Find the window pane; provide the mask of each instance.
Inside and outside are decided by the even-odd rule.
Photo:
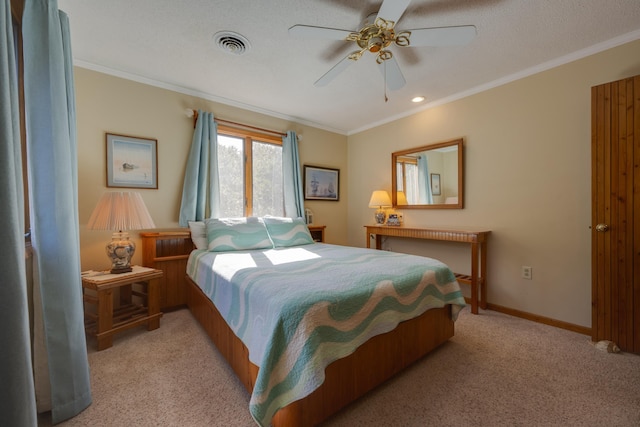
[[[397,162],[396,165],[396,186],[397,191],[404,191],[404,163],[402,162]]]
[[[220,213],[221,217],[244,217],[244,164],[243,141],[241,138],[231,137],[218,134],[218,164],[219,168],[221,208]]]
[[[419,194],[418,177],[418,170],[417,165],[411,164],[405,164],[406,176],[406,185],[405,194],[409,205],[410,204],[418,204],[419,202],[418,198]]]
[[[282,168],[282,147],[278,145],[256,141],[253,141],[252,147],[253,167],[252,173],[253,177],[253,184],[252,188],[253,198],[253,216],[263,216],[267,215],[280,216],[284,215],[283,189]]]

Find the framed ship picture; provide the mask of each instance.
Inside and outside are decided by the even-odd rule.
[[[304,165],[304,196],[305,200],[318,200],[339,201],[339,169],[328,168],[308,165]]]

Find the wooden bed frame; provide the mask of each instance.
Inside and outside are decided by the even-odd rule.
[[[446,341],[454,335],[454,323],[451,317],[451,305],[444,308],[431,309],[419,317],[401,323],[393,331],[373,337],[362,345],[351,355],[333,362],[325,371],[326,378],[324,383],[310,395],[279,410],[272,419],[272,425],[276,427],[315,426],[367,392],[390,378]],[[187,276],[187,305],[194,316],[204,328],[220,352],[226,359],[248,391],[252,391],[259,368],[249,361],[247,348],[228,326],[212,302],[191,279]]]

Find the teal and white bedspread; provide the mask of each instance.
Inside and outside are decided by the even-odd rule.
[[[258,424],[266,427],[277,410],[308,395],[324,382],[324,368],[334,361],[353,353],[357,347],[372,337],[392,330],[402,321],[419,316],[427,310],[451,304],[454,320],[465,302],[453,273],[444,263],[430,258],[369,249],[315,243],[293,247],[247,251],[220,252],[194,251],[189,258],[187,273],[213,302],[230,327],[248,348],[250,361],[260,368],[250,403],[250,412]]]

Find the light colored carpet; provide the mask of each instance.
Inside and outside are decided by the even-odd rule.
[[[490,311],[482,311],[479,316],[470,315],[467,308],[461,314],[456,326],[456,336],[410,368],[341,411],[325,423],[324,427],[364,426],[640,426],[640,356],[629,354],[608,354],[595,349],[586,336]],[[249,395],[187,309],[164,314],[160,329],[149,332],[143,327],[115,336],[112,348],[97,353],[93,338],[88,339],[93,399],[93,404],[78,416],[60,425],[65,426],[255,426],[248,410]],[[46,414],[40,420],[41,427],[51,425]]]

